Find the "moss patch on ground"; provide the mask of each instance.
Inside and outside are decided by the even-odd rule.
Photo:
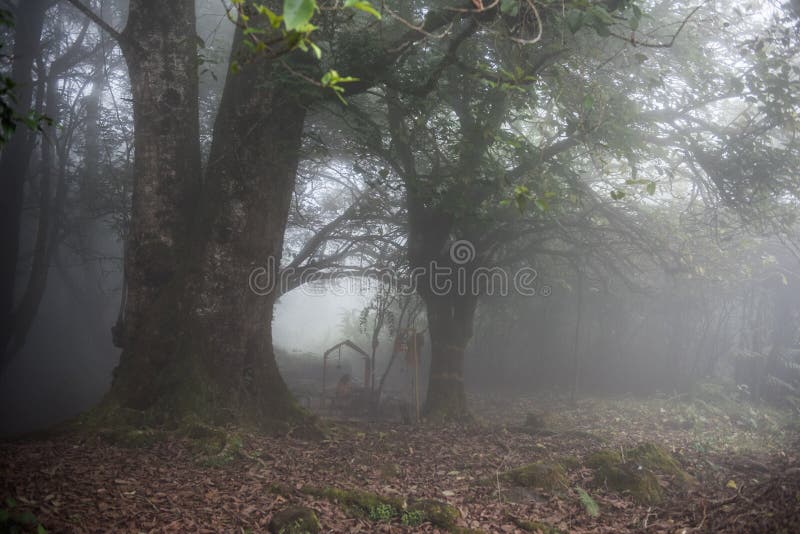
[[[315,534],[321,531],[322,527],[314,510],[310,508],[299,506],[292,506],[274,514],[268,526],[269,532],[273,534]]]
[[[444,502],[429,499],[412,501],[407,503],[402,498],[388,497],[365,491],[344,489],[329,487],[324,488],[304,487],[301,491],[306,494],[327,499],[344,507],[346,513],[352,516],[380,522],[399,521],[404,525],[412,527],[428,522],[437,527],[447,530],[455,530],[457,521],[461,517],[458,509]]]
[[[585,464],[595,471],[595,485],[606,485],[611,490],[630,494],[636,503],[650,505],[660,503],[663,498],[663,491],[657,476],[669,476],[672,482],[684,487],[694,479],[682,469],[678,463],[667,451],[653,444],[646,443],[625,451],[605,450],[598,451],[588,456]]]
[[[536,462],[506,472],[500,475],[500,479],[522,487],[551,491],[565,487],[567,484],[564,469],[560,464],[552,464],[541,462]]]
[[[65,431],[98,436],[116,446],[128,448],[144,448],[164,439],[167,434],[168,430],[155,425],[146,412],[121,407],[112,401],[105,401],[98,406],[63,426]]]
[[[421,500],[409,503],[408,510],[404,511],[405,516],[419,517],[421,519],[420,523],[426,521],[442,529],[451,530],[456,527],[457,522],[461,516],[458,509],[444,502],[433,500]]]
[[[119,426],[97,430],[97,435],[108,441],[114,445],[127,448],[141,448],[148,447],[157,442],[163,439],[163,433],[157,430],[146,428],[142,429],[123,425]]]
[[[312,496],[324,498],[343,506],[348,514],[357,517],[378,520],[388,520],[398,515],[405,508],[405,504],[401,499],[382,496],[374,493],[358,490],[352,490],[329,487],[324,488],[304,487],[301,491]]]
[[[562,466],[567,470],[578,469],[576,468],[582,467],[582,463],[577,457],[573,456],[565,456],[560,458],[559,459],[558,464]]]
[[[198,454],[209,455],[214,455],[220,453],[225,447],[227,440],[227,435],[225,431],[221,429],[197,422],[186,422],[181,432],[189,439],[192,450]]]
[[[239,434],[234,432],[195,421],[186,421],[181,430],[181,434],[188,439],[190,448],[196,455],[196,462],[205,467],[222,467],[237,459],[242,451],[242,440]]]
[[[625,451],[626,459],[636,463],[645,468],[663,475],[668,475],[673,477],[682,483],[688,483],[693,481],[693,478],[685,471],[669,452],[662,448],[651,443],[643,443],[632,449]]]
[[[511,517],[511,519],[516,526],[526,532],[538,534],[564,534],[562,531],[546,523],[538,521],[534,521]]]

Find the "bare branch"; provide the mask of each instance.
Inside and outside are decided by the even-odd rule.
[[[80,0],[64,0],[73,6],[96,24],[102,29],[120,45],[127,42],[122,33],[114,28],[108,23],[102,19],[99,15],[95,14],[91,9],[80,2]]]

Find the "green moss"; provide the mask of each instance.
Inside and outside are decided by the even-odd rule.
[[[184,425],[182,432],[190,441],[191,447],[195,453],[205,455],[215,455],[221,453],[225,447],[228,440],[226,432],[221,429],[212,427],[197,421],[187,421]]]
[[[384,497],[377,494],[358,490],[349,490],[330,487],[322,488],[304,487],[301,491],[307,494],[326,499],[343,505],[348,512],[355,517],[370,518],[384,515],[389,511],[389,518],[399,515],[405,507],[405,503],[401,499]]]
[[[158,426],[149,412],[122,407],[114,399],[106,398],[98,405],[92,409],[82,414],[66,426],[64,430],[85,434],[103,437],[118,445],[136,447],[147,446],[161,438],[164,429]]]
[[[448,530],[452,530],[461,516],[458,509],[444,502],[433,500],[421,500],[413,502],[409,505],[409,512],[416,512],[420,514],[424,520],[440,528]]]
[[[199,465],[206,467],[221,467],[230,463],[239,457],[243,444],[239,434],[205,424],[190,417],[181,428],[181,433],[189,440],[190,448],[197,456],[196,460]]]
[[[538,534],[563,534],[562,531],[546,523],[538,521],[533,521],[511,517],[511,519],[517,527],[527,532]]]
[[[322,527],[314,510],[306,507],[294,506],[275,513],[271,520],[268,527],[270,533],[277,534],[315,534],[321,531]]]
[[[161,432],[151,429],[140,429],[127,426],[118,426],[100,430],[96,433],[116,446],[131,448],[145,448],[162,439],[163,436]]]
[[[403,499],[382,496],[374,493],[357,490],[350,490],[329,487],[325,488],[305,487],[301,491],[307,494],[326,499],[341,505],[349,515],[374,521],[386,521],[399,520],[403,525],[412,526],[426,522],[445,530],[452,530],[456,528],[456,523],[461,518],[458,509],[446,503],[434,500],[421,500],[413,501],[407,506]]]
[[[585,462],[586,466],[595,469],[602,469],[622,463],[622,458],[620,452],[612,450],[602,450],[593,453],[586,458]]]
[[[674,481],[682,485],[692,480],[690,475],[686,473],[668,452],[653,444],[642,444],[625,452],[625,462],[621,453],[613,450],[604,450],[593,453],[586,460],[586,465],[595,471],[595,483],[604,484],[611,490],[629,493],[636,502],[643,504],[657,504],[663,499],[663,492],[656,475],[665,475],[672,476]]]
[[[222,467],[233,462],[240,457],[241,453],[242,443],[238,436],[234,435],[235,436],[230,436],[225,446],[221,452],[215,455],[206,458],[200,463],[209,467]]]
[[[550,491],[566,485],[566,479],[563,467],[558,464],[550,464],[539,462],[523,466],[507,472],[501,475],[501,479],[523,487],[540,489]]]
[[[569,470],[576,469],[582,466],[580,460],[574,456],[566,456],[560,458],[558,463],[566,469]]]
[[[626,451],[626,457],[631,461],[635,462],[644,468],[662,474],[674,476],[679,482],[692,482],[692,477],[682,469],[678,462],[665,450],[653,444],[648,443],[644,443],[630,450]]]
[[[629,493],[635,502],[642,504],[656,504],[662,501],[663,494],[657,478],[650,472],[642,470],[630,465],[621,465],[611,467],[598,471],[599,475],[609,488],[625,493]]]

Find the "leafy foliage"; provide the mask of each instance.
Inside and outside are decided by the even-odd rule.
[[[412,527],[420,525],[425,520],[425,516],[423,512],[419,510],[407,510],[402,512],[401,519],[401,524]]]
[[[391,519],[396,513],[394,508],[390,505],[381,503],[376,505],[372,507],[368,510],[368,518],[374,521],[387,521]]]
[[[284,0],[283,13],[283,20],[287,31],[305,29],[310,22],[313,15],[317,9],[316,0]]]
[[[599,506],[595,500],[581,487],[576,487],[576,490],[579,496],[579,500],[587,513],[590,517],[597,517],[600,512]]]
[[[28,532],[32,530],[38,534],[45,534],[47,531],[42,524],[38,522],[35,515],[29,511],[19,511],[16,500],[8,497],[5,501],[5,507],[0,507],[0,530],[13,534]]]
[[[39,131],[45,126],[52,126],[52,121],[43,115],[30,111],[26,113],[19,113],[15,95],[15,84],[12,78],[4,73],[0,73],[0,150],[17,128],[21,124],[34,131]],[[12,28],[14,24],[12,13],[5,9],[0,9],[0,33]],[[0,67],[8,60],[9,56],[4,50],[6,44],[0,40]]]

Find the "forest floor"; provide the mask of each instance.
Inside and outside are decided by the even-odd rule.
[[[198,446],[197,435],[165,434],[155,439],[123,444],[116,438],[72,434],[0,443],[0,533],[13,524],[35,532],[39,525],[49,532],[267,532],[269,528],[286,533],[315,530],[316,520],[301,513],[312,509],[324,532],[800,532],[800,453],[797,414],[740,401],[714,385],[691,397],[588,399],[573,407],[563,401],[541,398],[476,397],[470,400],[478,422],[467,426],[401,425],[385,423],[337,422],[322,441],[267,437],[229,430],[216,452]]]

